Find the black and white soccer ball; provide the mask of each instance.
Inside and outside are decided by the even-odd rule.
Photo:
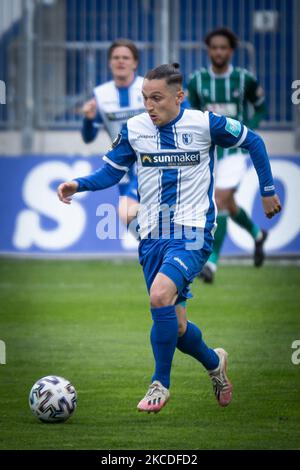
[[[46,376],[38,380],[33,386],[29,395],[29,405],[34,415],[41,421],[49,423],[66,421],[71,416],[75,410],[77,405],[77,394],[73,385],[66,378],[50,375],[52,376]]]

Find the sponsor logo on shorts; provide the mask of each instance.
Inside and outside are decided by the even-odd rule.
[[[141,161],[143,166],[146,167],[174,166],[194,166],[200,164],[200,152],[196,151],[192,152],[182,152],[166,153],[168,152],[160,153],[150,153],[144,154],[146,153],[141,154]]]
[[[172,258],[179,263],[187,272],[188,270],[188,268],[185,264],[180,258],[176,257]]]

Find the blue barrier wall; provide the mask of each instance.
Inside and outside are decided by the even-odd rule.
[[[117,187],[93,193],[77,194],[70,207],[59,202],[56,195],[56,188],[59,183],[90,172],[102,165],[101,158],[25,156],[20,157],[0,157],[0,182],[1,186],[0,212],[1,216],[0,253],[29,254],[96,254],[100,256],[136,254],[136,245],[130,237],[122,238],[124,232],[115,215],[119,196]],[[251,163],[238,192],[237,197],[242,206],[250,212],[259,224],[270,231],[266,245],[267,253],[276,255],[289,254],[300,254],[300,210],[298,200],[300,177],[300,157],[273,157],[271,163],[278,192],[283,204],[283,210],[281,214],[270,221],[263,214],[258,188],[257,177]],[[223,253],[225,255],[244,255],[252,252],[253,242],[247,233],[231,222]]]

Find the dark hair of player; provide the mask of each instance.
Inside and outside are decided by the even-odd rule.
[[[210,46],[210,42],[213,37],[218,36],[223,36],[227,38],[231,48],[235,50],[238,44],[238,38],[230,29],[225,27],[221,27],[214,30],[208,33],[205,38],[205,42],[208,47]]]
[[[149,80],[158,79],[164,79],[168,85],[177,85],[178,87],[182,87],[183,77],[180,71],[180,65],[177,63],[170,64],[164,64],[157,67],[147,72],[145,78]]]
[[[119,47],[124,47],[128,48],[131,52],[136,62],[140,61],[139,60],[139,53],[137,48],[135,44],[132,42],[126,39],[116,39],[111,45],[108,50],[108,57],[110,61],[112,54],[114,50],[115,49]]]

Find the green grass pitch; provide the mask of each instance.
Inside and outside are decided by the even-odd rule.
[[[0,449],[142,449],[146,450],[245,449],[300,449],[300,365],[291,364],[292,342],[300,337],[300,268],[266,266],[261,269],[249,267],[220,266],[215,286],[206,286],[195,280],[192,289],[195,298],[189,303],[189,318],[201,327],[206,342],[212,347],[224,347],[229,353],[229,375],[234,385],[234,397],[231,405],[223,410],[217,405],[206,371],[193,359],[177,351],[174,358],[170,402],[158,415],[137,413],[136,405],[146,391],[152,372],[152,356],[149,340],[151,322],[147,295],[141,269],[136,262],[118,264],[100,261],[23,261],[1,259],[0,264],[0,337],[6,344],[6,364],[0,366]],[[75,385],[78,393],[78,407],[71,419],[63,424],[41,424],[32,414],[28,405],[28,393],[34,382],[41,377],[50,374],[65,376]]]

